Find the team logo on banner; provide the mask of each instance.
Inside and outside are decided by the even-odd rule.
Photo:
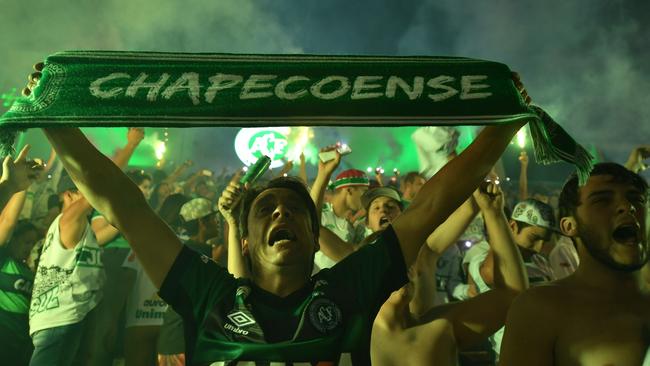
[[[283,159],[288,152],[289,148],[288,135],[291,128],[285,127],[268,127],[264,128],[244,128],[239,131],[235,139],[235,151],[242,162],[246,165],[250,165],[256,162],[258,158],[265,155],[271,158],[272,162],[270,168],[276,168],[284,165]]]
[[[342,312],[336,304],[330,300],[325,298],[317,298],[309,305],[308,314],[311,323],[316,329],[322,333],[327,333],[338,327],[342,321]]]

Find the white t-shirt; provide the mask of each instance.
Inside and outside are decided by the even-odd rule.
[[[529,261],[524,263],[525,268],[528,276],[530,285],[532,286],[553,280],[553,274],[550,266],[547,261],[542,255],[534,254]],[[491,289],[482,278],[480,272],[480,266],[486,258],[489,252],[485,252],[477,255],[472,258],[469,264],[469,273],[475,282],[478,293],[483,293],[488,291]],[[500,349],[505,327],[502,327],[490,337],[490,341],[498,359],[500,353]]]
[[[555,246],[549,255],[549,261],[556,279],[561,279],[566,277],[573,273],[578,268],[579,260],[578,254],[570,238],[561,235]]]
[[[47,233],[35,278],[29,316],[30,334],[45,329],[78,323],[96,306],[101,299],[105,275],[101,257],[102,249],[98,246],[93,232],[87,224],[80,240],[74,248],[66,249],[60,241],[59,222],[62,215],[59,215],[52,223]]]
[[[321,225],[327,228],[337,235],[342,240],[347,243],[356,244],[360,243],[365,237],[366,230],[364,225],[360,223],[355,226],[350,223],[347,219],[339,217],[336,215],[331,204],[329,203],[325,203],[322,210],[321,217]],[[315,264],[313,274],[324,268],[330,268],[336,264],[336,262],[328,257],[320,251],[318,251],[315,256],[314,263]]]
[[[463,258],[462,264],[467,265],[477,256],[482,255],[486,255],[490,248],[489,243],[485,240],[478,242],[471,246],[471,248],[466,251]]]
[[[168,306],[157,294],[158,290],[145,272],[132,250],[123,263],[123,267],[134,269],[136,272],[136,279],[130,295],[127,301],[126,310],[126,323],[125,327],[146,326],[162,326],[163,322],[163,318]]]

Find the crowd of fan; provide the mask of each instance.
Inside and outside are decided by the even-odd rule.
[[[304,362],[315,360],[360,364],[419,364],[487,365],[496,363],[519,366],[523,351],[540,360],[529,348],[548,347],[525,340],[532,333],[553,332],[544,326],[560,318],[534,312],[545,306],[551,314],[556,303],[543,297],[562,298],[562,290],[528,290],[521,299],[504,335],[505,318],[516,296],[530,287],[571,278],[587,253],[621,273],[638,272],[647,260],[645,225],[647,183],[637,174],[650,150],[646,147],[634,149],[625,167],[611,163],[597,165],[587,186],[578,188],[576,176],[566,184],[559,198],[529,194],[525,175],[529,159],[522,153],[519,191],[506,197],[492,166],[501,152],[479,159],[470,151],[457,156],[451,149],[447,165],[433,178],[412,171],[393,181],[354,169],[340,171],[341,156],[320,164],[316,178],[308,180],[302,167],[294,179],[290,166],[273,178],[270,171],[255,187],[238,183],[242,172],[224,172],[217,177],[187,161],[168,174],[161,168],[151,172],[126,169],[130,157],[144,137],[144,129],[130,128],[124,146],[107,163],[85,145],[80,133],[45,131],[54,146],[49,160],[27,159],[28,146],[15,158],[5,158],[0,190],[3,208],[0,217],[0,346],[12,365],[112,365],[122,359],[128,365],[177,365],[264,359],[251,348],[234,349],[233,344],[300,342],[305,322],[312,321],[308,332],[335,333],[356,313],[327,283],[348,281],[345,294],[356,297],[371,318],[353,326],[366,327],[367,340],[344,340],[310,359],[295,350],[266,351],[270,361]],[[581,250],[574,237],[594,238],[566,221],[584,201],[580,192],[597,183],[610,188],[593,193],[608,201],[621,200],[609,216],[617,216],[613,238],[631,247],[641,241],[637,262],[627,264],[626,249]],[[317,244],[303,255],[314,259],[307,267],[281,274],[280,286],[264,282],[262,264],[302,253],[291,246],[302,237],[299,226],[279,224],[269,229],[261,219],[299,215],[304,211]],[[143,221],[134,223],[124,211],[141,209],[142,202],[122,180],[114,180],[115,171],[100,171],[106,163],[118,167],[138,187],[149,206],[184,246],[168,258],[163,236],[158,237],[146,211],[137,211]],[[233,283],[209,279],[213,270],[196,269],[199,282],[192,285],[215,293],[198,295],[195,287],[168,279],[173,276],[189,281],[183,267],[200,267],[207,257],[227,271],[212,276],[231,276]],[[305,312],[310,320],[292,317],[286,323],[272,311],[256,307],[256,303]],[[219,338],[215,328],[226,334],[223,359],[211,354],[205,338]],[[149,250],[131,244],[140,242],[137,225],[151,225]],[[313,298],[306,310],[294,304],[310,296],[327,298],[312,312]],[[619,305],[620,311],[643,327],[650,321]],[[260,246],[247,239],[262,228],[268,245]],[[594,353],[581,355],[583,360],[608,360]],[[221,287],[232,287],[233,298],[224,299]],[[101,178],[118,187],[95,188]],[[475,144],[499,144],[492,135]],[[100,162],[93,168],[84,158],[85,154]],[[453,182],[462,173],[467,186]],[[206,303],[196,304],[198,298],[213,296]],[[505,145],[510,131],[498,135]],[[422,239],[408,248],[402,242]],[[125,201],[124,208],[114,203],[117,197]],[[593,183],[594,176],[612,179]],[[476,169],[474,181],[465,174]],[[639,350],[649,345],[639,338]],[[627,351],[636,352],[632,340]],[[627,360],[644,357],[638,352]],[[262,297],[277,296],[265,303]],[[258,330],[245,326],[258,323]],[[534,361],[525,364],[554,364]]]

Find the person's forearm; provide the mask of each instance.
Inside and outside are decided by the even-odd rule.
[[[7,181],[4,181],[0,182],[0,207],[3,208],[7,205],[9,201],[15,193],[17,193],[16,189]]]
[[[342,240],[335,234],[330,230],[325,227],[321,226],[319,237],[320,251],[326,256],[336,262],[338,262],[346,257],[355,251],[354,245],[347,243]]]
[[[44,175],[48,174],[51,170],[53,165],[54,165],[56,158],[56,153],[54,149],[51,149],[51,152],[48,160],[41,174],[45,174]]]
[[[470,197],[443,223],[435,229],[433,233],[427,238],[426,243],[429,249],[439,256],[451,245],[455,244],[479,211],[479,210],[472,197]]]
[[[179,178],[187,168],[188,166],[185,164],[183,164],[178,167],[168,176],[163,180],[165,182],[171,184],[177,181]]]
[[[122,204],[126,210],[130,206],[140,204],[137,199],[145,200],[138,188],[129,178],[124,175],[116,164],[104,155],[98,152],[78,128],[49,128],[44,131],[50,142],[57,152],[65,168],[79,189],[94,208],[103,213],[108,221],[119,228],[118,219],[114,213]],[[83,169],[90,166],[94,169]]]
[[[129,161],[138,145],[137,143],[132,142],[128,142],[125,147],[121,149],[117,152],[112,160],[120,169],[124,169],[128,164]]]
[[[325,191],[329,182],[331,175],[321,171],[319,171],[311,189],[310,194],[315,204],[319,220],[320,220],[323,204]]]
[[[414,273],[409,277],[413,285],[413,297],[409,305],[410,310],[417,318],[432,308],[435,304],[437,296],[437,286],[436,281],[437,263],[440,257],[438,254],[430,250],[426,246],[422,246],[413,269]]]
[[[110,242],[117,237],[120,233],[118,229],[109,224],[100,229],[95,232],[94,230],[98,245],[102,246]]]
[[[308,181],[306,163],[304,159],[300,161],[299,174],[299,178],[303,181],[305,185],[309,185]]]
[[[521,255],[514,241],[512,232],[508,224],[504,213],[496,210],[491,210],[484,213],[485,222],[490,240],[490,244],[494,258],[494,288],[504,288],[517,291],[524,291],[528,286],[528,280]]]
[[[508,145],[512,138],[523,124],[523,121],[504,125],[489,126],[484,129],[473,143],[458,156],[445,165],[436,175],[427,181],[404,214],[396,219],[393,226],[396,230],[406,265],[411,265],[415,260],[421,245],[425,242],[432,229],[442,224],[451,213],[467,199],[483,180]]]
[[[242,249],[241,244],[237,222],[232,221],[227,223],[228,227],[228,245],[227,268],[230,273],[237,278],[245,278],[249,277],[248,268],[244,257],[242,253]]]
[[[12,196],[0,215],[0,246],[4,244],[9,238],[17,222],[26,198],[26,191],[20,191]]]
[[[527,164],[521,164],[520,176],[519,181],[519,200],[522,201],[528,198],[528,194],[527,173]]]

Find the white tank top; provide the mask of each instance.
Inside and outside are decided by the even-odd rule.
[[[44,243],[41,258],[36,272],[29,314],[30,335],[40,330],[78,323],[97,305],[101,298],[105,275],[101,255],[102,250],[98,245],[91,227],[87,225],[80,240],[74,248],[68,249],[61,243],[59,228],[60,214],[50,226]]]

